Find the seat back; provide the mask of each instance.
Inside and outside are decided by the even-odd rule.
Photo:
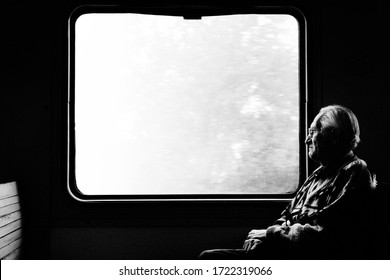
[[[0,259],[19,259],[21,255],[22,231],[22,223],[19,199],[18,191],[16,182],[12,182],[10,183],[0,184]]]

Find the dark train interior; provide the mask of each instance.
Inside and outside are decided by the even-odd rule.
[[[300,133],[300,176],[306,177],[317,165],[307,159],[307,152],[303,143],[308,126],[321,107],[332,104],[341,104],[351,109],[359,119],[362,140],[355,153],[367,162],[370,171],[376,174],[378,182],[385,186],[390,183],[388,131],[390,97],[390,37],[388,17],[389,2],[382,0],[285,0],[197,1],[149,0],[143,1],[121,0],[36,0],[32,1],[5,1],[1,4],[2,18],[2,51],[1,132],[0,183],[16,182],[20,199],[22,226],[21,259],[89,259],[93,260],[104,259],[196,259],[203,250],[215,248],[239,248],[250,229],[267,227],[276,219],[293,195],[196,196],[166,197],[162,195],[149,196],[114,197],[104,196],[100,199],[84,199],[71,194],[68,187],[74,175],[72,161],[73,151],[71,123],[73,110],[67,101],[74,79],[72,64],[72,36],[69,36],[74,10],[83,12],[83,7],[105,11],[132,11],[143,14],[168,13],[195,20],[209,13],[214,14],[258,13],[262,11],[293,10],[301,19],[300,56]],[[352,226],[359,232],[381,231],[383,239],[388,239],[390,228],[381,217],[388,217],[388,207],[376,211],[376,228],[366,224]],[[366,259],[389,258],[390,245],[382,241],[376,244]],[[387,189],[381,197],[375,205],[386,204],[390,198]]]

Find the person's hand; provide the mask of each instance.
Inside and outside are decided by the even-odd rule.
[[[243,245],[243,249],[247,252],[253,250],[264,242],[260,241],[262,240],[256,239],[246,239]]]
[[[259,229],[261,230],[254,229],[249,232],[247,238],[244,243],[243,245],[243,249],[248,252],[249,251],[254,249],[260,245],[265,240],[266,236],[266,230],[264,229]]]
[[[264,240],[266,237],[266,229],[255,229],[251,230],[248,234],[247,240],[248,239],[253,239]]]

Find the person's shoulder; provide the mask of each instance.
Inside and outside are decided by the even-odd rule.
[[[361,183],[357,185],[362,189],[368,190],[372,190],[376,185],[376,178],[375,174],[371,173],[367,166],[366,162],[363,160],[355,156],[356,157],[344,166],[342,172],[339,174],[342,174],[348,178],[350,178],[347,180],[351,180],[352,177],[356,179]]]
[[[347,162],[346,162],[342,168],[342,170],[352,172],[369,172],[368,170],[367,163],[363,160],[356,156],[355,156],[352,158]]]
[[[367,168],[367,165],[365,161],[361,159],[356,156],[354,156],[351,160],[344,165],[345,170],[346,169],[354,167],[357,168],[355,167]]]

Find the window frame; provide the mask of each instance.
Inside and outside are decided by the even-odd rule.
[[[81,6],[72,11],[68,19],[68,88],[67,111],[67,191],[72,198],[80,202],[169,202],[192,201],[251,201],[270,200],[289,201],[294,195],[306,178],[308,174],[308,161],[307,150],[304,140],[306,138],[307,116],[307,29],[305,17],[301,11],[294,7],[286,7],[282,6],[278,7],[257,6],[243,7],[201,6],[136,7],[122,6]],[[243,14],[285,14],[293,16],[297,21],[298,25],[299,63],[298,67],[299,73],[299,166],[298,185],[296,189],[292,192],[281,194],[150,194],[142,195],[138,194],[118,195],[85,195],[78,189],[76,181],[76,149],[75,144],[76,140],[75,129],[75,28],[77,19],[81,16],[90,13],[128,13],[158,15],[180,16],[186,19],[198,19],[202,16],[209,16]]]

